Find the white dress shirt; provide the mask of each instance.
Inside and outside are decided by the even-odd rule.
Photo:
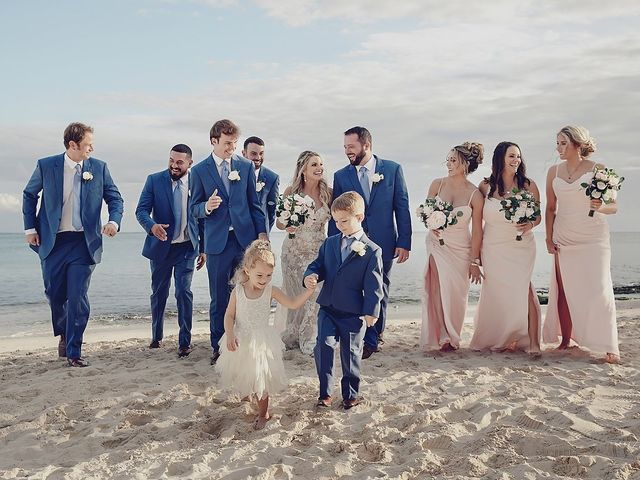
[[[359,179],[360,175],[360,167],[367,167],[367,176],[369,183],[369,191],[371,192],[373,184],[373,175],[375,174],[376,164],[376,159],[372,154],[371,158],[364,164],[356,166],[357,173]]]
[[[178,183],[182,197],[181,232],[179,236],[173,239],[171,243],[181,243],[189,240],[190,238],[188,232],[187,225],[188,215],[187,211],[188,195],[189,174],[188,170],[184,176],[177,180],[172,180],[172,193]]]
[[[224,161],[228,162],[229,173],[230,172],[232,171],[231,166],[231,158],[224,160],[218,157],[214,154],[212,152],[212,158],[213,158],[216,165],[219,176],[222,178],[222,162]],[[205,211],[207,215],[211,215],[212,211],[208,210],[205,205]],[[229,231],[233,231],[233,226],[229,226]]]

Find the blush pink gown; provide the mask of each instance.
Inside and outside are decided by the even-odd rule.
[[[529,311],[529,294],[533,293],[538,322],[540,319],[540,306],[531,280],[536,254],[535,238],[531,230],[524,234],[521,241],[516,241],[517,231],[514,224],[506,220],[501,210],[500,200],[486,197],[483,212],[484,226],[482,250],[481,255],[484,277],[479,301],[474,319],[474,333],[469,347],[475,350],[491,349],[500,350],[511,347],[515,343],[518,349],[528,350],[530,346],[528,317]]]
[[[619,355],[616,311],[610,266],[611,255],[609,229],[605,215],[596,212],[592,218],[588,216],[590,201],[579,184],[591,181],[593,173],[588,172],[571,184],[558,177],[556,168],[556,176],[553,180],[552,186],[557,199],[557,210],[553,231],[553,241],[558,247],[558,259],[562,281],[572,322],[572,338],[577,344],[590,350],[595,353],[611,353]],[[561,334],[558,313],[558,288],[555,262],[552,262],[552,269],[549,292],[549,301],[543,331],[544,342],[557,343]]]
[[[471,238],[469,226],[472,212],[470,204],[475,190],[469,200],[468,204],[454,208],[454,213],[462,212],[456,224],[448,227],[440,233],[446,245],[440,245],[439,239],[430,231],[426,239],[427,259],[432,256],[435,262],[438,275],[440,291],[440,297],[435,296],[431,282],[428,259],[424,275],[424,286],[422,300],[422,321],[420,341],[421,348],[425,351],[438,349],[446,343],[450,343],[454,348],[459,348],[461,332],[467,307],[468,293],[470,285],[469,274],[469,268],[471,253]],[[435,302],[441,302],[444,318],[439,320],[435,309]]]

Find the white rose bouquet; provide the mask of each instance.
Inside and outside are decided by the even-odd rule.
[[[455,225],[458,221],[457,217],[464,215],[460,210],[454,216],[452,204],[444,201],[438,196],[431,198],[427,198],[423,204],[420,204],[416,212],[419,219],[423,222],[427,229],[432,230],[443,230],[451,225]],[[439,240],[440,245],[445,245],[444,241],[441,237]]]
[[[506,219],[515,224],[524,224],[530,222],[534,222],[541,216],[540,203],[529,190],[514,188],[511,192],[511,196],[507,197],[500,201],[502,207],[499,211],[503,211]],[[517,242],[522,240],[522,233],[518,233],[516,237]]]
[[[585,189],[585,194],[593,200],[601,200],[606,204],[611,203],[616,200],[618,191],[621,187],[621,183],[624,181],[624,177],[620,177],[613,169],[605,168],[596,164],[594,168],[594,174],[590,184],[586,183],[581,183],[581,187]],[[591,209],[588,214],[592,218],[594,214],[594,210]]]
[[[305,223],[311,212],[311,209],[314,205],[313,199],[308,196],[303,196],[299,194],[291,194],[289,195],[279,195],[276,206],[276,216],[279,222],[288,227],[298,227]],[[295,238],[295,232],[290,232],[288,238]]]

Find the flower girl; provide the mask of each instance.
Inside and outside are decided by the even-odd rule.
[[[284,345],[276,328],[269,324],[272,298],[289,309],[299,309],[313,293],[313,289],[308,289],[294,298],[289,297],[279,288],[270,285],[275,263],[275,257],[267,241],[255,240],[246,250],[241,264],[237,270],[234,279],[235,287],[232,292],[224,320],[225,334],[221,340],[221,355],[216,365],[216,370],[220,376],[220,385],[244,397],[255,398],[258,406],[258,414],[254,423],[254,429],[261,429],[269,419],[269,395],[286,389],[287,381],[282,356]]]

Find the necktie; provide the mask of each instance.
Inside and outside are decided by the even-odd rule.
[[[368,205],[370,197],[370,193],[369,180],[367,174],[368,169],[362,165],[359,172],[359,180],[364,194],[365,200]]]
[[[174,231],[172,239],[174,240],[181,236],[182,228],[182,194],[180,186],[181,186],[181,179],[177,179],[175,187],[173,193],[174,215],[175,222]]]
[[[81,184],[82,174],[81,170],[82,168],[80,164],[75,165],[75,172],[73,180],[73,198],[72,221],[72,225],[75,230],[80,230],[84,227],[82,225],[81,210]]]
[[[341,257],[343,263],[349,255],[351,251],[351,246],[355,239],[354,237],[344,237],[344,242],[343,240],[344,245],[342,249],[341,250]]]
[[[227,160],[223,160],[221,168],[221,172],[222,181],[226,190],[227,194],[229,194],[230,184],[229,178],[228,177],[230,172],[229,167],[229,163]]]

